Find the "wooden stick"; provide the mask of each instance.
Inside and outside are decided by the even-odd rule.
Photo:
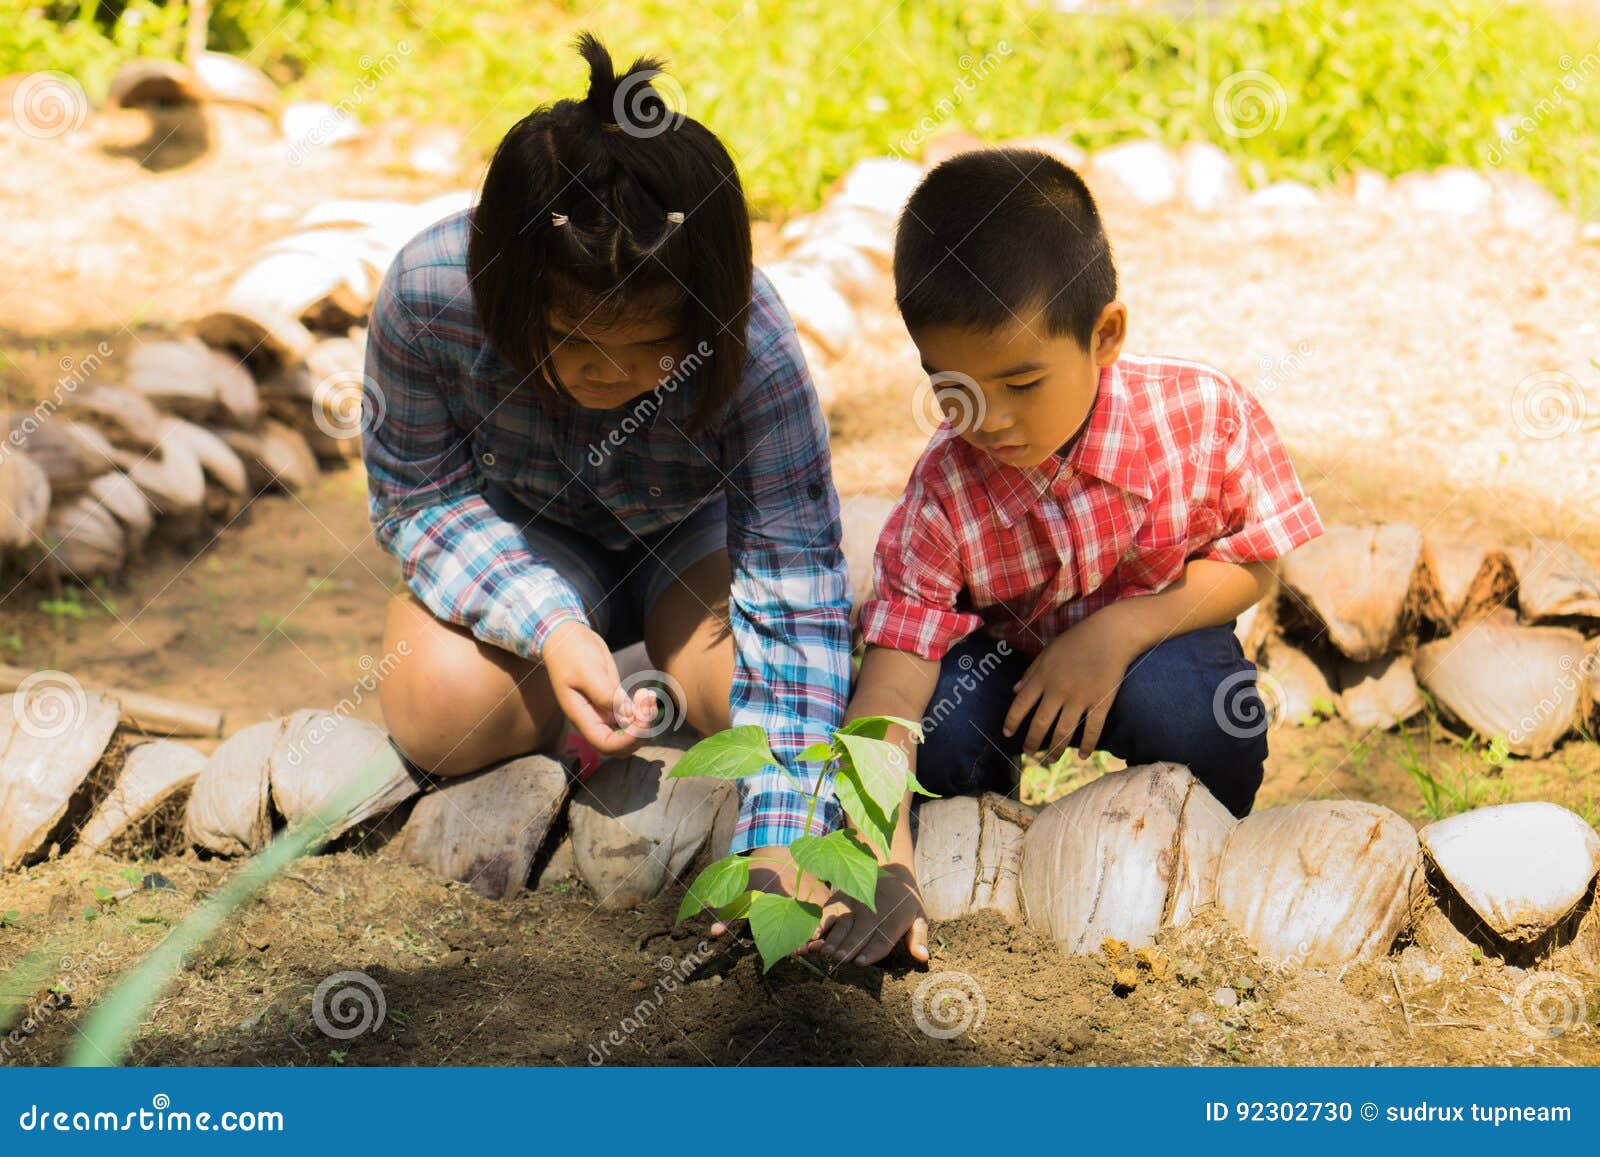
[[[187,702],[120,688],[97,688],[118,702],[123,725],[146,734],[169,736],[213,737],[222,735],[223,715],[221,710]],[[0,692],[14,692],[33,672],[23,668],[0,665]]]

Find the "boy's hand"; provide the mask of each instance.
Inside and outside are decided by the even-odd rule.
[[[646,730],[654,720],[657,704],[654,692],[639,688],[632,697],[620,696],[621,680],[610,648],[592,628],[574,620],[559,625],[550,633],[541,654],[557,703],[565,716],[602,757],[613,758],[628,754],[648,737]]]
[[[1129,665],[1138,654],[1116,616],[1105,614],[1105,609],[1084,619],[1050,642],[1036,657],[1014,689],[1016,695],[1004,722],[1003,733],[1011,737],[1032,709],[1034,714],[1023,745],[1026,752],[1047,751],[1050,760],[1060,756],[1082,718],[1083,730],[1077,754],[1085,759],[1096,747],[1111,706]]]
[[[875,896],[876,912],[852,897],[839,893],[825,906],[817,934],[801,951],[806,954],[827,956],[838,962],[852,961],[861,965],[877,964],[903,939],[910,955],[919,962],[929,961],[927,942],[928,925],[914,872],[908,864],[890,863],[879,878]]]

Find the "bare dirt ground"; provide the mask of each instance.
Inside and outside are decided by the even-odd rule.
[[[1337,973],[1276,974],[1221,928],[1201,923],[1162,944],[1172,971],[1117,994],[1108,960],[1063,958],[1035,935],[987,919],[940,926],[933,969],[839,970],[827,981],[791,963],[763,977],[747,947],[697,948],[700,929],[671,931],[672,897],[630,913],[599,912],[580,883],[560,877],[502,905],[403,865],[373,841],[307,862],[269,888],[178,976],[140,1035],[136,1058],[148,1063],[593,1063],[1049,1063],[1600,1063],[1595,1026],[1581,1023],[1557,1040],[1524,1031],[1529,977],[1479,953],[1431,951]],[[1600,459],[1591,422],[1600,414],[1600,251],[1557,229],[1528,234],[1368,206],[1196,216],[1105,201],[1137,349],[1210,360],[1260,391],[1327,520],[1408,519],[1435,535],[1499,542],[1550,534],[1600,558]],[[326,151],[292,165],[263,134],[159,172],[140,165],[142,124],[91,122],[55,142],[0,136],[0,206],[10,275],[0,287],[0,385],[13,409],[49,396],[60,373],[104,339],[116,355],[206,309],[258,245],[282,233],[302,210],[333,196],[424,197],[474,180],[418,176],[376,150]],[[0,589],[0,659],[222,706],[231,731],[267,716],[345,699],[379,646],[382,606],[399,575],[368,535],[359,467],[328,474],[306,495],[259,499],[197,557],[155,553],[120,585],[58,594],[8,575]],[[129,864],[102,857],[53,861],[1,879],[0,968],[37,949],[72,960],[73,1005],[47,1014],[4,1061],[59,1062],[82,1009],[228,875],[233,866],[188,855],[138,865],[172,883],[101,906],[91,894]],[[1338,722],[1276,733],[1260,805],[1336,796],[1373,800],[1422,820],[1407,761],[1420,760],[1490,798],[1545,798],[1600,815],[1600,745],[1572,740],[1544,760],[1492,765],[1448,735],[1367,735]],[[846,375],[833,419],[840,490],[894,494],[921,447],[906,400],[917,373],[889,321]],[[348,1043],[325,1037],[310,1015],[319,982],[355,968],[382,984],[386,1023]],[[984,1019],[950,1041],[918,1029],[916,991],[933,972],[965,972],[984,999]],[[1556,398],[1591,424],[1530,416],[1518,383],[1555,372],[1571,376]],[[1243,999],[1230,1008],[1215,1002],[1223,985]]]

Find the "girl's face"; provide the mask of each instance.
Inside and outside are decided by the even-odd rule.
[[[609,320],[604,327],[576,318],[553,312],[548,321],[553,374],[577,402],[585,408],[603,410],[617,407],[653,390],[672,377],[676,368],[691,350],[690,336],[679,318],[670,314]]]

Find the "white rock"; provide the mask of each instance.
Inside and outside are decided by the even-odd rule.
[[[925,172],[922,166],[908,160],[886,157],[860,160],[840,179],[830,199],[831,204],[841,206],[859,206],[894,218],[898,215]]]
[[[283,111],[279,125],[287,142],[302,149],[330,146],[355,140],[361,136],[361,127],[355,118],[324,102],[305,101],[290,103]]]
[[[1320,204],[1320,199],[1316,191],[1304,183],[1288,180],[1275,182],[1253,192],[1247,198],[1247,203],[1255,208],[1284,209],[1313,208]]]
[[[1600,868],[1600,836],[1578,815],[1553,803],[1529,801],[1482,808],[1428,824],[1419,835],[1422,846],[1443,875],[1490,928],[1504,939],[1521,942],[1535,939],[1568,915],[1580,902]]]
[[[1102,182],[1113,182],[1139,203],[1149,206],[1168,204],[1177,196],[1180,171],[1176,156],[1164,145],[1151,139],[1121,143],[1092,154],[1088,162],[1089,182],[1092,188]]]
[[[1462,218],[1489,211],[1493,197],[1493,188],[1481,173],[1459,166],[1451,166],[1428,172],[1405,173],[1394,182],[1394,191],[1412,207],[1421,211]]]
[[[1215,1004],[1222,1007],[1235,1007],[1238,1003],[1238,995],[1232,987],[1222,986],[1213,993],[1212,999]]]
[[[1382,204],[1389,196],[1391,183],[1386,176],[1374,170],[1362,166],[1352,170],[1348,176],[1344,187],[1346,192],[1356,205],[1366,207]]]
[[[1190,208],[1203,213],[1214,212],[1236,202],[1242,194],[1243,186],[1236,164],[1226,152],[1214,144],[1199,141],[1186,144],[1179,150],[1178,159],[1181,170],[1180,184],[1183,200]]]

